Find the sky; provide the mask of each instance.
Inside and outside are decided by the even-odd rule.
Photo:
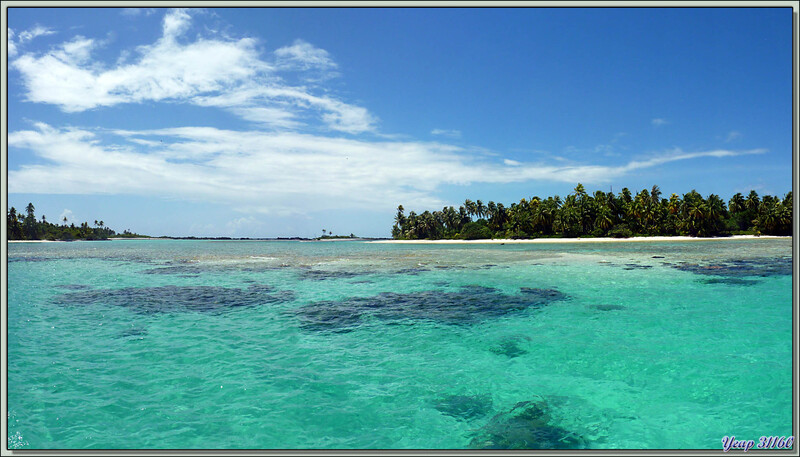
[[[157,236],[312,237],[327,233],[388,238],[398,204],[418,213],[463,204],[465,199],[511,203],[534,196],[568,195],[581,182],[588,192],[659,187],[665,197],[694,190],[728,199],[737,191],[782,196],[792,187],[792,8],[26,8],[8,7],[7,43],[8,205],[21,210],[30,202],[50,221],[102,221],[110,228]]]

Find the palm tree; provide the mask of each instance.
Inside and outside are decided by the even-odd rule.
[[[579,201],[582,197],[586,196],[586,192],[584,186],[580,183],[578,183],[575,188],[574,190],[574,194],[578,199]]]
[[[481,200],[476,200],[475,211],[478,218],[483,218],[486,214],[487,207],[486,209],[486,207]]]
[[[735,214],[740,212],[745,209],[745,200],[742,194],[737,192],[737,193],[733,195],[728,204],[728,209],[731,214]]]
[[[751,190],[744,204],[746,209],[754,212],[757,211],[760,204],[759,196],[755,190]]]
[[[653,185],[650,193],[652,205],[656,205],[660,204],[660,201],[661,191],[658,185]]]
[[[602,206],[599,211],[595,223],[596,227],[604,231],[605,232],[613,226],[613,218],[611,210],[606,206]]]
[[[464,206],[466,210],[471,219],[471,217],[476,214],[476,204],[472,201],[470,199],[466,199],[464,203]]]

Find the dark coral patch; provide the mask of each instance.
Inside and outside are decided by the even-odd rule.
[[[396,274],[415,275],[420,275],[418,274],[422,272],[431,271],[427,268],[421,267],[416,267],[412,268],[405,268],[398,270],[395,272]]]
[[[489,423],[477,431],[470,443],[470,447],[481,449],[578,449],[586,447],[584,439],[572,432],[553,424],[548,405],[543,401],[538,402],[526,401],[516,404],[510,411],[498,414],[491,419]]]
[[[437,400],[434,405],[434,408],[442,413],[456,418],[460,420],[473,420],[485,416],[491,411],[492,405],[492,398],[487,394],[482,395],[451,395]]]
[[[305,280],[314,280],[318,281],[334,279],[342,279],[355,277],[367,273],[360,273],[345,271],[336,271],[314,270],[302,270],[299,274],[300,279]]]
[[[47,257],[35,256],[22,256],[18,257],[8,257],[7,261],[8,263],[17,262],[42,262],[51,261],[57,259]]]
[[[233,272],[260,272],[279,269],[281,267],[266,263],[231,263],[227,264],[207,263],[202,263],[182,261],[168,263],[157,267],[143,270],[139,273],[153,275],[179,275],[182,277],[197,277],[197,275],[210,273],[215,274],[221,274]]]
[[[783,257],[779,258],[734,259],[710,264],[698,264],[682,262],[671,266],[676,269],[702,275],[713,276],[742,277],[765,277],[792,274],[792,261],[791,257]]]
[[[626,309],[625,307],[621,305],[611,304],[601,304],[597,305],[592,305],[589,307],[602,311],[609,311],[622,310]]]
[[[747,279],[735,277],[717,277],[713,278],[705,279],[702,282],[706,284],[725,284],[732,285],[751,286],[759,283],[759,281],[755,279]]]
[[[142,339],[148,334],[147,330],[143,328],[131,328],[121,332],[118,336],[119,338]]]
[[[490,347],[490,351],[498,355],[502,355],[512,359],[528,353],[528,351],[520,346],[519,338],[508,338],[501,341],[496,345]]]
[[[345,332],[351,330],[362,322],[367,316],[384,321],[431,321],[448,324],[461,325],[473,324],[488,318],[501,316],[529,308],[537,308],[567,297],[562,292],[548,289],[529,289],[518,295],[506,295],[493,288],[480,286],[465,286],[454,292],[432,291],[413,292],[404,294],[387,292],[370,297],[353,297],[338,301],[323,301],[307,304],[294,311],[301,321],[301,327],[311,330]]]
[[[85,290],[92,289],[92,286],[83,284],[60,284],[62,285],[58,285],[54,286],[54,287],[67,290]]]
[[[630,263],[624,265],[626,266],[622,268],[626,270],[643,269],[649,269],[653,267],[650,265],[645,265]]]
[[[295,295],[290,291],[277,291],[272,287],[264,285],[251,285],[245,289],[207,286],[170,286],[156,287],[89,290],[62,294],[54,297],[54,302],[63,305],[103,305],[124,307],[143,314],[195,311],[217,313],[240,307],[250,307],[292,301]]]

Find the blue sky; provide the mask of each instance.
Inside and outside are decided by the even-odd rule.
[[[462,204],[465,199],[510,203],[533,196],[566,195],[581,181],[588,191],[659,186],[666,196],[695,190],[727,199],[738,191],[783,196],[792,186],[792,8],[349,8],[164,9],[82,8],[8,8],[8,205],[23,209],[30,200],[51,221],[65,217],[74,222],[102,220],[111,228],[155,235],[261,237],[321,235],[323,228],[337,233],[388,237],[397,204],[418,212]]]

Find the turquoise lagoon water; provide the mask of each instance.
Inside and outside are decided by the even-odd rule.
[[[8,447],[40,449],[102,448],[215,449],[461,449],[487,447],[579,447],[603,449],[720,449],[723,435],[757,440],[759,436],[792,434],[792,311],[791,240],[745,241],[474,245],[397,245],[360,242],[294,242],[139,240],[8,245]]]

